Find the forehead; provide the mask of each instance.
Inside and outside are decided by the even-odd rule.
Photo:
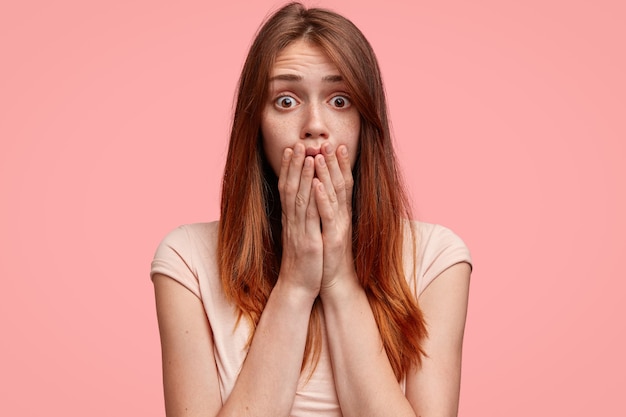
[[[297,40],[290,44],[278,53],[274,62],[270,75],[272,77],[283,74],[297,74],[302,75],[319,73],[325,76],[330,75],[340,75],[336,66],[322,49],[316,45],[303,40]]]

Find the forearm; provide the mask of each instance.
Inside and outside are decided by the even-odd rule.
[[[314,297],[301,290],[291,288],[279,279],[270,296],[258,324],[248,353],[239,376],[231,394],[220,412],[218,416],[288,416],[294,400],[301,369],[310,315]]]
[[[364,290],[356,281],[343,280],[322,296],[322,301],[336,388],[342,410],[344,416],[416,416],[401,389],[385,352],[376,322]]]

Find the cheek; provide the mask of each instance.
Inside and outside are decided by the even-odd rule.
[[[350,155],[350,162],[353,169],[356,161],[360,137],[360,117],[358,114],[353,118],[351,118],[348,129],[349,133],[348,138],[345,143],[348,148],[348,151]]]

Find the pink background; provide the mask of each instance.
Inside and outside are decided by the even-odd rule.
[[[475,261],[466,336],[460,416],[620,416],[626,377],[624,238],[626,231],[626,52],[626,9],[622,1],[361,1],[318,2],[348,16],[363,30],[377,52],[384,73],[397,147],[420,219],[447,225],[462,236],[471,249]],[[224,2],[92,1],[5,1],[0,7],[0,288],[0,415],[163,416],[160,351],[149,266],[154,250],[165,233],[181,223],[212,220],[218,217],[219,186],[225,153],[234,88],[248,46],[262,18],[282,2],[237,0]]]

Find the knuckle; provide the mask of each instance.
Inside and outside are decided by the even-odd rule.
[[[296,191],[296,186],[292,183],[288,181],[283,185],[283,190],[286,195],[290,195],[294,194],[297,190]]]
[[[314,210],[310,208],[306,210],[306,218],[309,219],[315,219],[316,217],[319,218],[319,217],[318,213]]]
[[[300,207],[304,206],[307,202],[305,198],[301,193],[297,193],[295,199],[295,204]]]
[[[344,191],[347,187],[347,182],[344,180],[338,180],[334,185],[335,189],[339,190],[340,191]]]

